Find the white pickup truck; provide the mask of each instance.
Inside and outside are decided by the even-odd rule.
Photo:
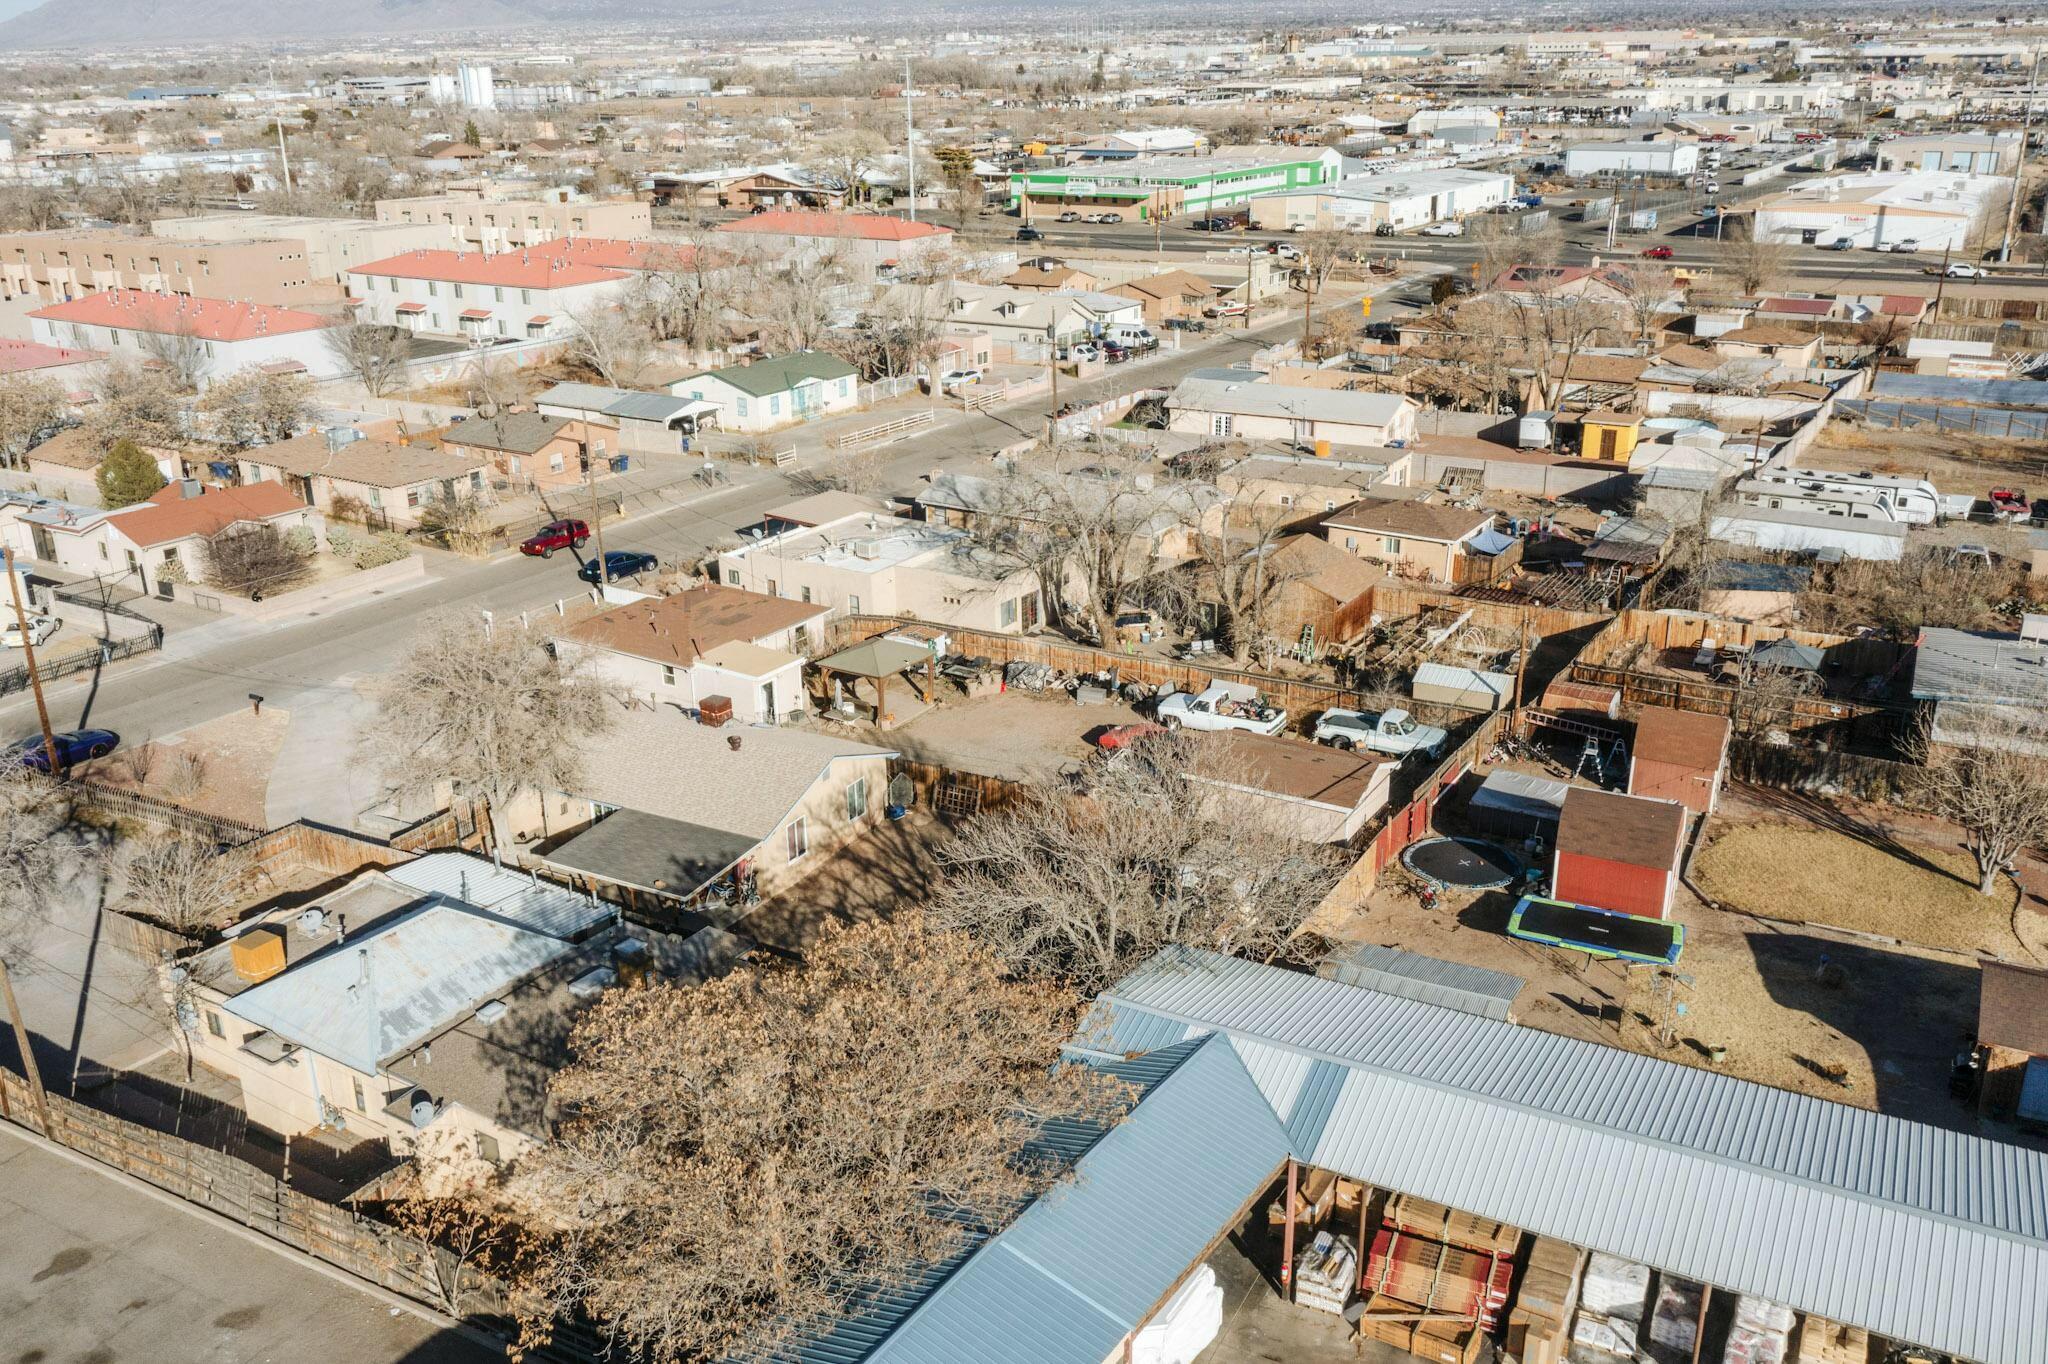
[[[1440,756],[1448,737],[1447,730],[1418,722],[1404,710],[1392,709],[1378,714],[1333,707],[1319,717],[1312,736],[1315,742],[1346,750],[1357,748],[1399,757],[1420,750],[1432,757]]]
[[[1206,731],[1238,729],[1269,736],[1282,734],[1287,724],[1287,711],[1261,704],[1256,688],[1243,684],[1215,682],[1198,695],[1177,692],[1160,699],[1157,710],[1159,723],[1170,729],[1184,728]]]

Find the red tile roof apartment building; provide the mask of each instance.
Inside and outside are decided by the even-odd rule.
[[[562,238],[527,247],[489,253],[465,250],[416,250],[353,267],[347,272],[351,296],[359,301],[358,318],[431,334],[528,339],[564,334],[574,324],[566,314],[611,302],[628,288],[636,272],[689,268],[696,258],[693,247],[597,238]]]
[[[800,253],[820,256],[830,253],[844,266],[868,272],[886,263],[904,264],[951,248],[954,236],[950,228],[886,215],[794,210],[782,210],[750,215],[721,225],[716,231],[755,250],[776,258]]]
[[[108,290],[41,309],[30,314],[34,340],[45,345],[103,352],[110,357],[147,361],[162,344],[149,338],[186,339],[203,354],[201,385],[252,366],[298,367],[314,378],[335,377],[343,367],[326,340],[337,319],[321,314],[250,303],[122,289]]]

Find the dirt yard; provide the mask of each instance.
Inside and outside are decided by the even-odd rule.
[[[1015,691],[975,699],[951,701],[874,740],[899,750],[907,759],[1010,780],[1055,775],[1065,766],[1085,760],[1094,750],[1086,737],[1097,730],[1138,721],[1138,713],[1120,702],[1085,707],[1076,705],[1064,692],[1035,693]]]
[[[163,800],[193,811],[260,827],[266,827],[265,801],[272,771],[290,725],[290,711],[268,706],[257,716],[241,710],[92,763],[85,773],[94,782]]]

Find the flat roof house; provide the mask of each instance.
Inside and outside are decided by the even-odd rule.
[[[858,371],[838,356],[819,351],[804,351],[690,375],[669,384],[670,395],[717,404],[722,427],[743,432],[762,432],[856,408],[860,402]]]
[[[1552,894],[1558,900],[1660,920],[1669,919],[1677,886],[1688,813],[1687,807],[1669,799],[1656,799],[1573,786],[1564,801],[1553,862]]]
[[[840,263],[871,275],[880,266],[892,263],[901,266],[948,249],[954,242],[954,231],[941,225],[878,214],[793,210],[774,210],[738,218],[720,225],[715,231],[739,243],[782,255],[800,255],[818,258],[829,254]]]
[[[831,607],[707,583],[667,597],[656,597],[611,608],[555,632],[556,649],[567,657],[586,657],[603,678],[653,705],[695,711],[707,697],[722,696],[730,702],[732,718],[742,722],[771,721],[802,708],[802,666],[823,637],[822,627]]]
[[[1306,448],[1325,442],[1333,445],[1381,447],[1414,439],[1416,404],[1403,395],[1314,389],[1261,382],[1188,377],[1181,380],[1168,399],[1170,431],[1223,438],[1284,441]]]

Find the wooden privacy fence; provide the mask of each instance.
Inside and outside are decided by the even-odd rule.
[[[1850,637],[1726,619],[1693,612],[1672,612],[1631,608],[1620,613],[1583,649],[1580,658],[1591,664],[1605,664],[1634,643],[1658,650],[1694,650],[1711,637],[1720,648],[1749,647],[1781,638],[1822,650],[1829,664],[1848,674],[1865,675],[1887,672],[1912,650],[1912,646],[1889,640]]]
[[[1761,725],[1798,732],[1827,729],[1837,741],[1861,740],[1886,741],[1900,733],[1913,717],[1909,707],[1878,706],[1816,697],[1746,699],[1743,687],[1574,662],[1569,669],[1569,680],[1593,686],[1619,689],[1625,707],[1653,707],[1727,716],[1742,729]]]
[[[1843,795],[1874,803],[1899,804],[1911,800],[1915,775],[1920,771],[1914,764],[1838,751],[1738,740],[1730,745],[1729,776],[1739,782],[1828,796]]]
[[[92,1109],[55,1093],[46,1096],[49,1125],[45,1131],[26,1080],[0,1068],[0,1118],[41,1134],[51,1141],[365,1281],[444,1313],[449,1310],[451,1294],[465,1324],[501,1339],[512,1339],[515,1298],[509,1286],[466,1265],[459,1270],[448,1252],[345,1207],[317,1200],[232,1155]],[[563,1331],[564,1339],[534,1356],[558,1364],[588,1364],[598,1353],[580,1332]]]
[[[135,819],[228,846],[239,846],[261,837],[266,832],[262,828],[234,820],[194,811],[154,797],[85,780],[71,782],[70,789],[77,804],[110,815]]]
[[[929,409],[852,431],[827,439],[827,444],[831,449],[845,450],[897,441],[928,428],[934,423],[934,413]]]

